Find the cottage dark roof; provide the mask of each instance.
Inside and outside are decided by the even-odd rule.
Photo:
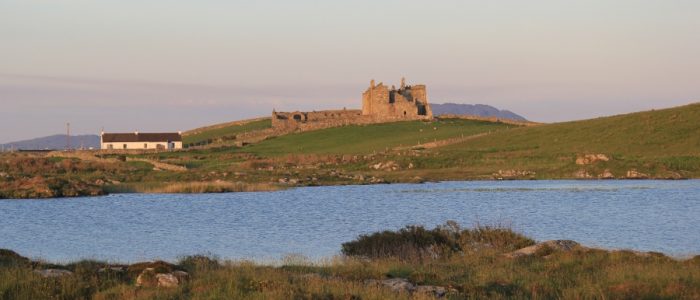
[[[181,142],[183,137],[178,133],[113,133],[102,133],[102,140],[104,143],[135,142]]]

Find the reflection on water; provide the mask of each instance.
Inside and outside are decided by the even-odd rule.
[[[411,224],[423,224],[431,227],[452,219],[464,225],[501,223],[512,224],[515,229],[540,240],[555,239],[572,239],[591,246],[660,251],[675,255],[700,254],[700,228],[696,225],[700,216],[700,180],[684,181],[490,181],[362,186],[312,187],[275,192],[218,194],[172,195],[121,194],[102,197],[43,200],[0,200],[0,248],[13,249],[24,255],[58,261],[92,258],[128,262],[158,258],[172,260],[183,255],[208,253],[224,258],[266,260],[279,258],[290,253],[298,253],[314,259],[338,254],[341,243],[353,239],[359,234],[388,229],[396,229]]]

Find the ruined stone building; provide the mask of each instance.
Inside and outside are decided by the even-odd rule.
[[[426,85],[407,86],[402,78],[399,90],[394,87],[390,89],[382,83],[377,84],[372,80],[369,87],[362,95],[362,110],[335,110],[304,112],[272,112],[272,125],[275,129],[288,131],[295,130],[304,131],[332,127],[357,124],[367,124],[407,120],[429,120],[433,118],[432,111],[428,103]]]
[[[382,83],[375,85],[374,79],[371,81],[370,86],[363,94],[363,103],[362,114],[366,115],[382,117],[389,119],[399,119],[403,118],[414,119],[429,119],[433,118],[431,109],[428,104],[426,86],[424,85],[406,86],[405,79],[402,78],[400,88],[396,89],[393,85],[390,89]]]

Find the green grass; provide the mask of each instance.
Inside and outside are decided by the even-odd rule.
[[[271,119],[264,119],[262,120],[254,121],[239,125],[235,125],[213,129],[207,130],[190,135],[183,136],[183,144],[186,145],[212,141],[219,139],[232,138],[239,134],[246,132],[271,128]]]
[[[437,155],[421,159],[416,164],[424,168],[442,168],[455,167],[488,173],[503,169],[521,169],[537,171],[541,178],[570,178],[574,172],[581,169],[588,170],[595,175],[606,169],[612,170],[616,176],[623,176],[627,170],[636,169],[651,174],[657,174],[662,177],[671,172],[677,172],[687,177],[697,176],[700,169],[700,103],[668,109],[651,111],[580,121],[515,128],[442,148]],[[603,153],[612,158],[610,162],[601,162],[593,165],[581,166],[575,164],[575,160],[578,155]]]
[[[367,154],[375,152],[381,152],[391,148],[402,146],[410,146],[433,141],[507,129],[516,126],[498,123],[468,120],[443,120],[434,122],[410,121],[368,125],[363,126],[359,125],[339,127],[287,135],[278,137],[247,147],[243,151],[263,156],[276,156],[290,154]]]

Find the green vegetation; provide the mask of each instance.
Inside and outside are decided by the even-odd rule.
[[[456,222],[447,222],[445,225],[429,230],[421,226],[408,226],[398,231],[387,231],[379,232],[368,235],[361,235],[357,240],[342,244],[342,254],[349,256],[377,259],[394,258],[404,261],[421,261],[427,258],[448,257],[455,254],[464,253],[476,250],[481,247],[487,247],[504,252],[508,252],[534,245],[535,241],[509,229],[499,227],[481,226],[471,229],[461,229]]]
[[[271,128],[271,121],[268,117],[268,119],[257,120],[241,124],[237,124],[209,129],[205,129],[192,134],[185,135],[183,138],[183,145],[188,145],[210,144],[215,141],[235,140],[236,136],[242,133],[270,128]]]
[[[0,198],[25,198],[94,195],[104,192],[219,192],[247,190],[270,190],[295,186],[421,182],[428,180],[533,179],[650,178],[667,179],[700,178],[700,103],[675,108],[573,122],[524,127],[494,122],[456,119],[441,119],[431,122],[412,121],[358,126],[348,126],[277,136],[251,145],[236,147],[232,143],[218,142],[205,147],[175,152],[100,155],[99,159],[90,152],[58,154],[46,157],[40,154],[0,154]],[[217,129],[205,130],[197,136],[203,139],[222,138],[229,134],[253,131],[269,127],[269,119]],[[580,161],[589,155],[605,158],[592,161]],[[171,170],[164,170],[162,164],[172,165]]]
[[[517,126],[499,123],[480,121],[452,119],[433,122],[411,121],[366,125],[362,126],[358,125],[339,127],[287,135],[275,138],[247,147],[243,151],[262,156],[276,156],[292,154],[366,154],[385,151],[395,147],[416,145],[435,141],[503,130]]]
[[[184,257],[175,264],[160,261],[128,265],[118,265],[95,261],[84,261],[63,265],[31,261],[7,250],[0,250],[0,299],[434,299],[436,290],[443,289],[445,299],[696,299],[700,297],[700,256],[686,260],[673,259],[658,253],[641,253],[630,251],[606,251],[578,246],[570,250],[544,249],[527,256],[512,258],[505,254],[518,247],[531,244],[532,240],[506,228],[486,227],[463,230],[453,223],[430,230],[418,226],[395,232],[384,232],[361,237],[344,245],[359,245],[371,240],[374,248],[382,248],[393,254],[375,258],[343,256],[317,263],[293,256],[283,260],[280,266],[268,266],[242,261],[225,261],[203,256]],[[137,276],[186,270],[189,276],[176,287],[136,287]],[[398,236],[411,240],[419,236],[421,250],[443,249],[441,242],[454,243],[455,247],[441,255],[416,256],[410,254],[417,249],[395,241]],[[46,279],[36,271],[48,268],[68,270],[73,274]],[[392,288],[385,283],[396,279],[414,288]],[[151,277],[143,276],[145,283]]]
[[[455,168],[495,172],[502,169],[530,170],[536,173],[538,178],[572,178],[577,171],[583,170],[595,177],[608,169],[617,177],[624,177],[627,171],[635,169],[652,177],[667,178],[697,177],[700,173],[700,103],[688,106],[580,121],[519,128],[494,133],[488,136],[444,147],[434,161],[425,158],[420,164],[428,168],[442,167],[439,162],[453,161]],[[576,158],[585,154],[605,154],[611,160],[583,165],[575,164]]]

